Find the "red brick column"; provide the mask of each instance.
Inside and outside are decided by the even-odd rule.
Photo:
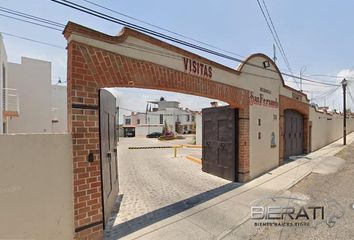
[[[71,130],[73,142],[74,185],[74,207],[75,239],[103,239],[103,223],[102,206],[100,162],[99,137],[98,86],[88,68],[86,61],[82,55],[78,44],[71,42],[68,47],[69,56],[68,63],[68,111],[69,125]],[[94,162],[87,161],[89,154],[93,155]]]
[[[249,157],[250,146],[249,148],[250,142],[249,134],[250,129],[249,122],[250,124],[249,113],[249,106],[244,107],[246,108],[239,109],[239,120],[238,118],[239,124],[239,143],[238,149],[239,153],[238,166],[238,181],[241,182],[245,182],[249,181],[250,177],[250,171],[249,167],[250,162]]]

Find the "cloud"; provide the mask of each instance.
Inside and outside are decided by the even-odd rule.
[[[343,102],[342,87],[340,86],[333,86],[321,84],[314,83],[306,81],[304,81],[302,86],[303,92],[307,95],[311,102],[316,104],[319,106],[328,106],[330,109],[334,109],[342,111],[343,106]],[[342,78],[337,77],[335,81],[327,79],[328,77],[319,76],[313,77],[315,76],[308,76],[307,78],[322,82],[325,82],[333,84],[340,84],[340,81],[344,78],[341,76],[349,76],[350,71],[343,69],[336,75]],[[292,80],[288,77],[286,84],[298,90],[299,90],[299,86]],[[354,104],[348,100],[346,107],[353,108]],[[354,71],[351,71],[351,74],[354,74]],[[299,82],[298,78],[296,81]],[[351,91],[354,92],[354,90]]]
[[[338,80],[342,81],[345,77],[346,78],[348,83],[347,88],[347,105],[348,107],[346,108],[352,108],[350,109],[354,110],[354,69],[342,69],[342,70],[338,72],[337,77],[338,75]]]
[[[337,77],[338,75],[338,79],[349,78],[354,78],[354,69],[342,69],[342,70],[338,72]]]

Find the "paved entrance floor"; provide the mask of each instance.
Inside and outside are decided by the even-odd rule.
[[[121,138],[119,142],[118,151],[120,194],[119,200],[121,201],[119,210],[116,218],[112,217],[109,229],[105,234],[105,239],[119,239],[141,229],[191,208],[194,206],[220,195],[239,186],[240,184],[230,182],[203,172],[201,170],[201,165],[186,159],[185,156],[201,152],[201,149],[185,148],[177,148],[177,158],[173,158],[173,149],[169,148],[153,149],[128,149],[129,147],[168,146],[182,144],[187,144],[191,139],[167,141],[162,142],[156,139],[136,138]]]
[[[141,223],[141,227],[120,236],[123,239],[231,239],[252,239],[253,229],[250,224],[250,208],[255,203],[262,206],[269,204],[273,197],[282,194],[286,197],[288,190],[300,181],[313,172],[318,173],[327,174],[337,170],[340,166],[341,162],[334,155],[343,149],[342,140],[339,140],[317,151],[297,159],[267,173],[260,177],[240,186],[224,183],[224,189],[216,194],[212,194],[203,201],[189,205],[193,206],[182,211],[170,211],[170,214],[162,214],[158,221],[152,221],[148,224]],[[349,145],[354,139],[354,132],[348,136],[347,141]],[[295,196],[301,198],[304,196]]]

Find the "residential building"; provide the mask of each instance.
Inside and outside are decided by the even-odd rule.
[[[8,79],[7,83],[10,89],[17,89],[21,112],[18,117],[15,118],[10,116],[6,120],[8,133],[60,133],[67,132],[67,125],[66,86],[60,86],[52,85],[51,80],[51,63],[46,61],[24,57],[21,58],[21,63],[8,63]]]
[[[130,131],[134,131],[136,136],[144,136],[150,133],[155,132],[162,132],[164,126],[167,125],[170,131],[181,134],[195,133],[195,117],[197,113],[196,111],[192,111],[187,108],[184,109],[179,106],[180,103],[176,101],[167,101],[162,97],[157,101],[148,101],[147,104],[145,113],[141,112],[133,112],[128,116],[123,115],[123,127],[125,130],[125,132]]]
[[[18,94],[16,89],[12,89],[8,87],[8,66],[6,50],[4,44],[3,39],[0,33],[0,124],[0,134],[7,133],[7,118],[17,118],[19,115],[19,103]]]
[[[196,116],[196,145],[200,145],[201,147],[202,143],[202,114],[200,113],[199,112]]]
[[[3,115],[5,110],[4,107],[4,90],[6,86],[7,62],[7,56],[4,45],[1,33],[0,35],[0,111],[0,133],[3,133],[4,126],[5,124]]]
[[[67,132],[67,88],[66,86],[58,85],[52,85],[51,88],[51,114],[52,112],[51,121],[52,127],[51,129],[52,133],[62,133]]]

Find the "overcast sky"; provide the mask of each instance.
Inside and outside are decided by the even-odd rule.
[[[109,8],[140,19],[236,53],[245,57],[253,53],[260,52],[272,56],[272,46],[274,41],[257,4],[256,0],[243,1],[239,0],[207,0],[199,1],[181,0],[175,1],[151,0],[147,1],[135,0],[124,1],[92,0]],[[337,1],[326,0],[322,1],[291,0],[265,0],[293,71],[298,76],[302,67],[306,66],[305,75],[316,75],[320,74],[354,76],[353,48],[354,36],[353,26],[354,18],[354,1],[349,0]],[[59,78],[66,80],[66,42],[61,32],[47,29],[0,16],[0,31],[59,45],[62,49],[50,47],[18,39],[5,35],[4,39],[9,61],[19,63],[22,56],[52,61],[52,81],[56,82]],[[123,26],[114,23],[108,22],[62,6],[48,0],[0,0],[0,6],[9,8],[56,21],[65,24],[69,20],[112,35],[117,34]],[[142,103],[147,99],[156,99],[164,95],[169,100],[176,100],[181,102],[183,106],[197,110],[209,104],[209,99],[198,98],[176,94],[148,90],[126,89],[120,89],[115,91],[125,108],[137,110],[146,108]],[[322,97],[324,92],[331,92],[334,87],[322,87],[304,84],[302,88],[319,104],[341,109],[341,87],[329,97]],[[190,50],[235,69],[238,63],[199,52],[195,50]],[[334,83],[338,83],[342,79],[310,76],[308,78]],[[278,64],[281,70],[289,72],[278,53]],[[72,0],[77,3],[96,8],[83,0]],[[131,20],[118,15],[114,15],[125,20]],[[353,106],[349,96],[349,106]],[[293,82],[292,86],[299,88]],[[136,102],[137,96],[142,96]],[[106,12],[111,15],[114,13]]]

